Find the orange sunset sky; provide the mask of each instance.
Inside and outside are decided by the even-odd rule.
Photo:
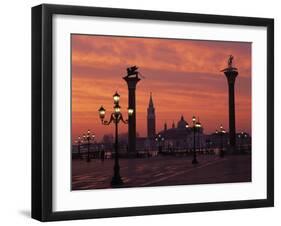
[[[150,92],[152,92],[156,115],[156,131],[161,131],[166,120],[169,129],[173,122],[177,123],[182,114],[189,125],[193,115],[199,117],[206,133],[212,133],[222,124],[228,131],[228,90],[226,78],[220,70],[224,69],[227,65],[227,59],[231,53],[234,57],[234,66],[238,68],[239,74],[236,80],[235,92],[236,112],[236,132],[245,131],[251,133],[251,43],[212,41],[186,40],[147,38],[83,35],[71,34],[72,50],[72,137],[73,141],[80,135],[91,129],[95,134],[99,142],[105,134],[113,134],[113,125],[107,126],[101,125],[98,113],[98,109],[102,104],[107,111],[106,118],[108,118],[113,109],[113,100],[112,96],[117,89],[120,95],[120,102],[122,114],[127,118],[128,95],[127,84],[122,78],[126,73],[126,67],[137,65],[144,78],[138,83],[136,92],[137,118],[137,131],[140,136],[146,136],[146,114]],[[127,125],[120,125],[120,133],[127,133]]]

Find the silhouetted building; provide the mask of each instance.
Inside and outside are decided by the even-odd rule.
[[[155,110],[152,98],[152,94],[150,92],[149,106],[148,104],[147,113],[147,136],[148,138],[152,138],[153,139],[155,137],[156,133],[156,123]]]
[[[177,123],[177,127],[175,127],[175,123],[173,120],[172,127],[168,128],[166,122],[164,125],[164,130],[160,131],[157,135],[155,139],[157,143],[163,147],[163,151],[184,150],[191,149],[193,146],[193,138],[194,140],[193,132],[193,128],[189,126],[187,122],[185,120],[183,114],[180,119]],[[197,149],[199,148],[203,148],[205,143],[205,136],[203,133],[203,127],[202,127],[198,130],[197,128],[196,137],[196,145]]]
[[[167,129],[167,123],[165,121],[164,126],[164,131],[168,130]]]
[[[182,129],[186,129],[184,128],[188,127],[188,124],[184,119],[183,115],[182,115],[180,120],[177,124],[177,128]]]

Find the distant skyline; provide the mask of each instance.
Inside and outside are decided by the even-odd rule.
[[[126,68],[133,65],[137,65],[144,78],[138,83],[136,91],[137,117],[137,131],[140,136],[146,136],[146,112],[149,101],[150,92],[152,92],[153,100],[156,113],[156,132],[162,130],[166,121],[171,128],[173,121],[177,124],[182,114],[189,125],[193,115],[200,118],[205,133],[212,133],[222,124],[228,131],[228,90],[226,78],[220,70],[224,69],[227,65],[227,59],[231,53],[234,57],[234,66],[238,68],[239,74],[237,78],[235,87],[236,115],[236,132],[244,131],[251,134],[251,43],[239,42],[233,42],[190,40],[143,38],[109,36],[79,35],[73,34],[71,38],[72,44],[72,139],[73,139],[90,129],[96,134],[98,140],[101,140],[104,134],[113,134],[113,127],[101,125],[97,109],[102,105],[107,109],[106,118],[113,109],[113,100],[112,96],[117,90],[121,96],[120,100],[121,110],[126,119],[128,102],[127,98],[128,94],[126,82],[122,78],[126,73]],[[127,133],[127,125],[120,125],[120,133]]]

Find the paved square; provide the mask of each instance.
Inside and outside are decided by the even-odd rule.
[[[136,159],[120,159],[120,174],[124,182],[123,187],[163,186],[174,185],[202,184],[211,183],[251,182],[251,155],[229,155],[222,158],[212,155],[198,155],[199,164],[195,165],[191,165],[192,157],[190,156],[160,156],[148,158]],[[102,161],[99,159],[92,159],[91,163],[84,160],[72,160],[72,190],[92,189],[111,188],[110,184],[113,173],[114,160],[110,159]]]

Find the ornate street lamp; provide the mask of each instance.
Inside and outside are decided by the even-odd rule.
[[[248,148],[247,141],[248,136],[245,132],[244,137],[244,143],[243,141],[244,145],[244,149],[246,152]]]
[[[83,139],[82,141],[80,135],[77,140],[75,142],[77,145],[79,159],[82,159],[81,152],[81,144],[83,143]]]
[[[162,146],[164,146],[164,144],[165,138],[160,135],[162,134],[159,134],[158,137],[157,136],[155,140],[158,144],[158,153],[161,154],[162,152]]]
[[[241,146],[240,150],[241,152],[245,152],[247,149],[247,144],[246,140],[248,136],[247,133],[246,133],[242,131],[241,134],[238,135],[239,140],[240,138],[240,144],[241,142],[240,146]]]
[[[224,155],[224,151],[223,138],[226,132],[222,125],[220,125],[220,132],[221,144],[220,157],[222,157],[223,159]]]
[[[93,133],[92,135],[90,129],[88,129],[87,134],[84,134],[83,136],[83,140],[87,142],[87,151],[88,149],[87,156],[87,162],[90,162],[91,161],[90,156],[90,150],[91,140],[93,140],[94,142],[95,136]]]
[[[114,111],[111,115],[109,120],[104,120],[106,112],[106,110],[101,106],[98,111],[99,111],[99,115],[101,120],[102,125],[109,125],[112,123],[116,124],[115,125],[115,154],[114,173],[111,183],[112,186],[121,185],[123,184],[123,181],[120,175],[119,157],[118,146],[118,124],[119,122],[123,122],[124,124],[128,124],[128,120],[124,120],[121,112],[121,108],[119,104],[120,96],[117,92],[113,95],[114,104],[114,108],[113,106]],[[128,116],[130,116],[134,113],[134,109],[128,109]]]
[[[196,127],[198,134],[198,144],[199,154],[201,150],[201,143],[200,130],[201,126],[202,127],[200,122],[198,117],[198,121],[196,123]]]
[[[193,139],[193,157],[192,164],[198,164],[196,153],[196,130],[201,127],[201,125],[198,121],[197,123],[196,120],[195,116],[192,117],[193,129],[193,136],[194,134]]]
[[[188,143],[189,138],[187,135],[186,142],[186,146],[185,144],[186,148],[186,153],[190,152],[189,151],[189,141]],[[185,127],[187,129],[189,129],[189,124],[187,123]]]

